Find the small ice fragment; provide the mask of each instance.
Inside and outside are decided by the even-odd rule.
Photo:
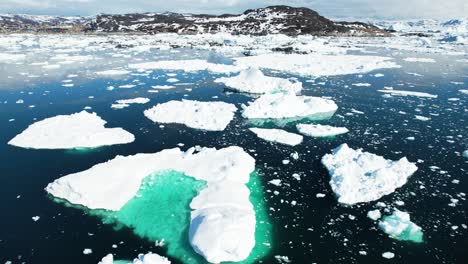
[[[395,254],[394,256],[394,253],[390,252],[384,252],[382,255],[383,258],[390,259],[394,258]]]
[[[83,250],[83,254],[87,255],[92,253],[92,249],[86,248]]]
[[[33,216],[32,219],[35,223],[36,222],[41,218],[38,216]]]
[[[367,217],[375,221],[381,218],[381,214],[380,210],[376,209],[377,210],[372,210],[367,213]]]

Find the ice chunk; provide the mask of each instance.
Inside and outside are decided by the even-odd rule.
[[[105,128],[106,121],[102,119],[95,113],[90,113],[83,111],[69,115],[60,115],[39,121],[31,125],[21,133],[8,142],[8,144],[24,148],[45,149],[60,149],[83,148],[93,148],[95,147],[129,143],[134,141],[134,135],[121,128]]]
[[[166,258],[154,253],[149,253],[145,254],[139,254],[137,258],[132,261],[134,262],[116,261],[115,264],[119,263],[123,263],[144,264],[170,264],[171,262]],[[113,254],[109,254],[102,258],[102,260],[97,264],[114,264]]]
[[[130,71],[119,69],[115,69],[113,70],[109,70],[96,72],[97,75],[106,76],[110,76],[125,75],[129,73],[130,73]]]
[[[404,157],[397,161],[387,160],[380,156],[368,152],[364,152],[360,149],[356,150],[349,148],[347,144],[343,144],[332,151],[332,154],[326,154],[322,159],[322,163],[328,170],[331,177],[330,184],[340,203],[351,204],[373,201],[393,192],[407,182],[408,177],[412,175],[417,169],[416,165],[410,162]]]
[[[460,93],[468,95],[468,90],[466,89],[462,89],[457,91],[460,92]]]
[[[163,61],[149,62],[134,64],[130,64],[129,68],[133,69],[146,70],[182,70],[188,72],[207,71],[215,73],[225,73],[240,72],[240,67],[232,65],[220,64],[211,63],[205,60],[194,59],[196,60],[181,60]]]
[[[293,82],[287,79],[265,76],[259,69],[255,68],[250,68],[245,70],[241,71],[239,75],[232,77],[224,77],[216,79],[215,82],[222,83],[231,88],[240,92],[255,94],[260,94],[280,92],[287,91],[294,93],[299,93],[302,89],[302,82]]]
[[[275,142],[292,146],[295,146],[301,143],[303,139],[303,136],[293,133],[288,132],[280,129],[271,129],[253,128],[249,128],[249,130],[256,134],[258,137],[268,141]]]
[[[384,252],[382,255],[383,258],[390,259],[394,258],[395,254],[391,252]]]
[[[467,159],[468,159],[468,150],[465,150],[462,154],[463,157]]]
[[[335,127],[326,125],[306,124],[297,124],[296,127],[300,133],[307,136],[318,137],[329,137],[347,133],[350,131],[347,128],[343,127]]]
[[[436,98],[439,96],[431,94],[422,92],[405,91],[399,90],[378,90],[378,92],[387,93],[388,93],[395,96],[412,96],[430,98]]]
[[[407,212],[403,212],[395,209],[392,215],[383,217],[383,219],[378,224],[380,228],[392,238],[399,240],[408,241],[419,243],[423,242],[423,236],[422,229],[414,223],[410,221],[410,216]]]
[[[409,58],[405,58],[404,61],[409,62],[414,62],[431,63],[435,63],[436,61],[434,59],[430,58],[415,58],[411,57]]]
[[[111,107],[112,108],[117,109],[121,109],[127,107],[131,104],[145,104],[149,102],[150,100],[151,99],[140,97],[131,99],[118,100],[117,99],[116,104],[112,104]]]
[[[153,173],[159,171],[174,170],[196,179],[206,181],[208,185],[191,202],[190,242],[195,250],[211,262],[216,263],[227,261],[240,261],[247,258],[255,244],[255,231],[256,221],[253,206],[249,199],[250,191],[245,185],[249,180],[251,174],[255,168],[255,160],[240,147],[230,147],[218,150],[211,148],[199,148],[197,154],[194,147],[183,153],[179,148],[166,150],[151,154],[140,154],[124,157],[118,156],[112,160],[96,165],[87,170],[65,176],[51,183],[46,187],[46,191],[56,197],[93,209],[119,210],[136,195],[144,178]]]
[[[157,105],[145,111],[144,115],[154,122],[165,123],[180,123],[192,128],[214,131],[220,131],[224,130],[234,117],[234,113],[238,110],[235,105],[223,102],[205,102],[186,100],[180,101],[171,101]]]
[[[97,264],[114,264],[113,257],[113,255],[111,254],[109,254],[107,255],[101,259],[101,261]]]
[[[254,119],[265,119],[288,118],[303,118],[321,114],[328,115],[332,115],[338,108],[336,104],[331,100],[317,97],[305,96],[297,96],[293,94],[286,94],[278,93],[276,94],[265,94],[251,103],[244,109],[242,114],[245,118]]]
[[[376,209],[376,210],[369,211],[367,214],[367,217],[375,221],[381,218],[381,214],[380,210]]]

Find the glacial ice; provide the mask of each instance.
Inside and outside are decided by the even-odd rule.
[[[129,99],[117,100],[116,103],[111,105],[111,108],[118,109],[126,108],[127,107],[131,104],[145,104],[149,102],[150,100],[149,98],[137,97],[138,98]]]
[[[417,225],[410,221],[410,216],[407,212],[403,212],[395,209],[392,215],[388,216],[384,216],[380,222],[379,220],[379,228],[389,235],[392,238],[399,240],[406,241],[410,241],[414,242],[419,243],[423,242],[423,233],[421,227],[417,226]]]
[[[323,115],[333,115],[338,108],[336,104],[331,100],[317,97],[305,96],[298,96],[289,93],[287,94],[278,93],[276,94],[267,94],[263,95],[244,108],[242,113],[243,117],[251,119],[266,119],[289,118],[304,118],[322,114]]]
[[[238,110],[235,105],[223,102],[205,102],[186,100],[180,101],[171,101],[157,105],[144,111],[145,116],[154,122],[165,123],[180,123],[192,128],[213,131],[220,131],[224,130],[234,117],[234,113]]]
[[[85,111],[68,115],[60,115],[42,120],[34,123],[27,128],[8,142],[8,144],[20,147],[38,149],[61,149],[84,148],[92,148],[117,144],[123,144],[133,142],[135,138],[134,135],[121,128],[107,128],[103,126],[107,123],[95,113],[89,113]]]
[[[299,132],[304,135],[314,137],[329,137],[347,133],[350,131],[347,128],[343,127],[335,127],[327,125],[311,124],[297,124],[296,127]]]
[[[245,185],[249,180],[250,174],[255,170],[255,160],[240,147],[230,147],[218,150],[211,148],[201,148],[196,154],[194,147],[183,153],[179,148],[164,150],[160,152],[151,154],[138,154],[131,156],[118,156],[109,161],[98,164],[85,171],[67,175],[54,181],[46,187],[46,191],[58,198],[64,199],[73,204],[81,205],[91,209],[102,209],[118,211],[136,195],[144,178],[155,172],[160,171],[174,170],[207,183],[207,187],[200,192],[192,201],[190,205],[192,209],[189,236],[192,247],[209,262],[216,263],[227,261],[240,261],[247,258],[255,244],[255,229],[256,223],[255,212],[249,198],[250,192]],[[230,195],[226,196],[227,191]]]
[[[349,55],[333,55],[311,54],[291,54],[273,53],[271,54],[264,54],[256,56],[251,56],[235,58],[235,65],[244,68],[251,67],[264,68],[273,70],[282,71],[303,76],[316,76],[314,77],[365,73],[378,69],[393,68],[400,68],[391,58],[387,57],[371,56]]]
[[[293,82],[287,79],[282,78],[265,76],[259,69],[255,68],[248,68],[248,69],[241,71],[239,75],[232,77],[224,77],[216,79],[215,82],[222,83],[231,88],[240,92],[255,94],[262,94],[269,93],[284,92],[299,93],[302,89],[302,82]]]
[[[327,154],[321,158],[322,163],[328,170],[331,177],[330,184],[332,189],[337,197],[339,202],[352,205],[357,203],[374,201],[393,192],[407,182],[408,177],[412,175],[417,169],[416,165],[410,162],[404,157],[397,161],[387,160],[380,156],[368,152],[364,152],[360,149],[356,150],[349,148],[347,144],[343,144],[333,150],[331,154]]]
[[[273,129],[253,128],[249,128],[249,130],[256,134],[258,137],[268,141],[275,142],[288,145],[291,146],[295,146],[300,144],[303,140],[303,136],[293,133],[288,132],[280,129]]]
[[[378,90],[378,92],[387,93],[396,96],[412,96],[430,98],[436,98],[439,96],[431,94],[422,92],[407,91],[399,90],[392,90],[388,89],[390,90]]]

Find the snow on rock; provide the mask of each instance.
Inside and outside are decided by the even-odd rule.
[[[399,240],[410,241],[419,243],[423,241],[423,235],[421,227],[417,226],[417,225],[410,221],[410,216],[407,212],[403,212],[395,209],[392,215],[383,217],[383,219],[378,224],[380,228],[392,238]]]
[[[370,56],[348,55],[298,54],[268,53],[256,56],[251,56],[235,58],[235,65],[244,68],[250,67],[265,68],[273,70],[282,71],[303,76],[327,76],[366,73],[377,69],[394,68],[400,68],[390,57]]]
[[[111,160],[96,165],[85,171],[67,175],[54,181],[46,187],[46,191],[56,197],[93,209],[119,210],[137,193],[144,178],[155,172],[169,170],[181,172],[190,177],[200,180],[206,181],[207,185],[192,201],[190,205],[192,209],[189,236],[190,242],[195,251],[205,257],[207,261],[214,263],[229,261],[241,261],[247,258],[255,244],[255,212],[249,198],[250,192],[246,185],[249,181],[250,175],[255,169],[255,160],[241,148],[235,146],[218,150],[211,148],[199,148],[197,153],[194,147],[184,152],[177,148],[164,150],[156,153],[148,154],[138,154],[131,156],[118,156]]]
[[[316,137],[329,137],[347,133],[350,131],[347,128],[343,127],[335,127],[327,125],[311,124],[297,124],[296,127],[300,133],[307,136]]]
[[[119,144],[123,144],[133,142],[135,138],[134,135],[121,128],[107,128],[104,126],[107,122],[99,117],[96,113],[90,113],[83,111],[81,112],[68,115],[60,115],[42,120],[34,123],[18,135],[8,142],[8,144],[24,148],[43,149],[60,149],[83,148],[91,148]]]
[[[248,68],[248,69],[241,71],[239,75],[232,77],[224,77],[216,79],[215,82],[222,83],[231,88],[240,92],[255,94],[260,94],[280,92],[286,92],[299,93],[302,89],[302,82],[293,82],[287,79],[265,76],[259,69],[255,68]]]
[[[327,154],[321,159],[322,163],[328,170],[331,177],[330,184],[340,203],[351,204],[373,201],[393,192],[407,182],[408,177],[412,175],[417,169],[416,165],[410,162],[404,157],[397,161],[387,160],[380,156],[371,153],[365,152],[360,149],[356,150],[349,148],[347,144],[343,144],[333,150],[331,154]]]
[[[220,64],[211,63],[205,60],[196,59],[194,60],[181,60],[161,61],[149,62],[134,64],[129,64],[129,68],[133,69],[144,70],[182,70],[187,72],[208,71],[214,73],[226,73],[239,72],[240,68],[234,65]]]
[[[435,63],[436,61],[434,59],[430,58],[405,58],[404,61],[409,62],[414,62],[431,63]]]
[[[287,94],[278,93],[276,94],[267,94],[263,95],[245,107],[242,114],[244,118],[255,119],[265,119],[288,118],[308,117],[319,114],[325,114],[332,115],[338,108],[334,101],[318,97],[304,96],[298,96],[289,93]]]
[[[249,130],[256,134],[258,137],[268,141],[275,142],[292,146],[295,146],[299,144],[303,141],[303,136],[293,133],[288,132],[280,129],[271,129],[253,128],[249,128]]]
[[[117,99],[116,104],[112,104],[111,107],[112,108],[116,109],[120,109],[128,107],[131,104],[145,104],[149,102],[151,100],[148,98],[139,97],[137,98],[130,99],[118,100]]]
[[[412,96],[430,98],[436,98],[439,96],[431,94],[422,92],[407,91],[399,90],[378,90],[378,92],[387,93],[396,96]]]
[[[192,128],[213,131],[220,131],[224,130],[234,117],[234,113],[238,110],[235,105],[223,102],[205,102],[186,100],[180,101],[171,101],[157,105],[143,112],[145,116],[154,122],[165,123],[180,123]]]

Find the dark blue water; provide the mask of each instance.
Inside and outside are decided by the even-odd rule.
[[[145,76],[127,76],[121,79],[98,79],[80,76],[74,79],[75,87],[67,88],[61,86],[61,80],[66,79],[66,71],[48,79],[42,78],[4,82],[0,88],[0,155],[1,159],[0,188],[0,264],[8,260],[17,263],[96,263],[108,253],[113,253],[116,259],[133,259],[138,253],[157,252],[164,255],[164,248],[155,247],[154,242],[137,237],[128,229],[114,230],[112,226],[103,224],[99,218],[87,215],[83,211],[53,202],[43,189],[50,182],[69,173],[81,171],[119,155],[156,152],[183,143],[185,149],[196,145],[219,148],[234,145],[241,146],[255,157],[265,188],[265,199],[269,208],[274,230],[274,239],[270,256],[258,262],[276,263],[275,255],[287,256],[296,263],[468,263],[467,207],[464,193],[468,193],[467,162],[460,154],[468,148],[468,131],[467,96],[457,92],[468,84],[467,66],[442,56],[436,56],[437,65],[404,64],[402,69],[378,70],[368,74],[318,78],[313,84],[297,76],[305,85],[304,95],[329,96],[340,106],[334,117],[320,123],[346,127],[352,132],[334,138],[322,139],[306,138],[300,146],[290,147],[263,141],[247,130],[250,125],[238,112],[226,130],[221,132],[203,132],[172,123],[161,127],[143,116],[143,111],[158,103],[182,99],[223,101],[235,104],[239,107],[253,99],[245,94],[227,93],[224,86],[213,82],[215,77],[207,72],[191,73],[176,72],[180,83],[190,83],[171,90],[149,93],[150,85],[167,84],[164,71],[154,71]],[[425,243],[415,244],[393,240],[378,229],[376,224],[366,217],[368,211],[377,208],[374,202],[352,206],[339,205],[328,184],[329,177],[319,158],[342,143],[392,159],[398,159],[404,156],[414,162],[420,160],[417,171],[403,187],[379,200],[387,204],[388,208],[398,208],[411,214],[412,221],[423,227]],[[23,149],[7,145],[8,141],[34,121],[61,114],[68,114],[80,111],[88,105],[112,127],[121,127],[135,135],[136,139],[134,143],[100,148],[89,152]],[[426,92],[438,95],[437,99],[423,99],[415,97],[386,97],[376,91],[390,85],[395,89]],[[115,100],[139,97],[149,97],[152,101],[145,105],[133,105],[123,110],[113,110],[109,107]],[[136,88],[107,91],[106,87],[132,83],[136,79],[138,84]],[[395,252],[395,258],[391,260],[382,259],[381,254],[387,251]],[[267,183],[273,179],[282,179],[282,185],[278,187]],[[220,61],[216,56],[201,52],[198,56]],[[372,87],[354,87],[351,83],[368,82]],[[425,122],[414,119],[415,115],[428,116],[432,119]],[[448,206],[452,197],[460,200],[455,207]],[[284,129],[295,133],[294,124],[287,124]],[[94,252],[88,256],[82,253],[84,248],[91,248]],[[289,157],[294,152],[300,153],[298,161]],[[374,73],[383,73],[385,77],[375,78]],[[416,72],[424,76],[417,77],[406,72]],[[300,182],[293,177],[294,172],[301,176]],[[395,201],[404,201],[404,206],[396,206]],[[15,104],[17,99],[23,99],[25,104]],[[352,108],[365,113],[361,114],[352,113]],[[40,216],[40,221],[34,222],[32,216]],[[291,161],[287,166],[282,163],[286,158]],[[316,198],[317,193],[326,194],[323,198]],[[282,77],[292,77],[287,74],[275,74]],[[223,58],[223,63],[229,63],[229,59]],[[460,98],[456,102],[448,98]]]

